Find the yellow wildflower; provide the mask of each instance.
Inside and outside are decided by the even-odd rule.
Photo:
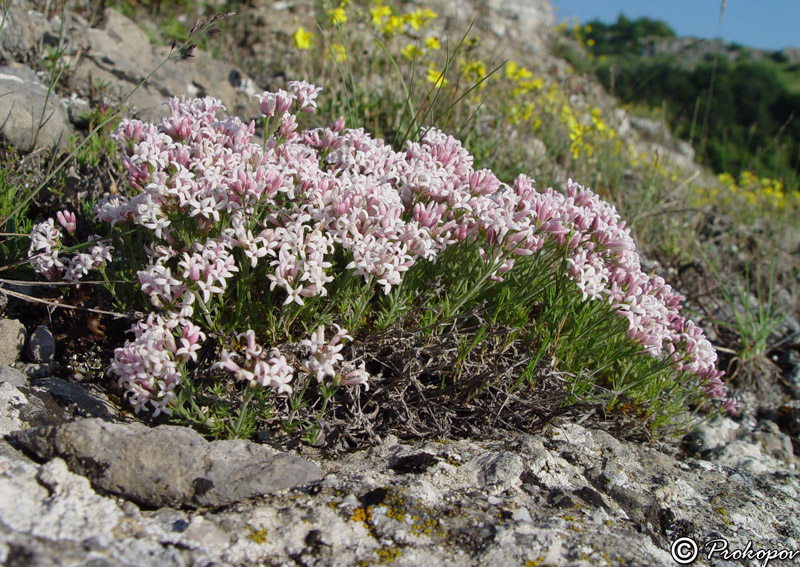
[[[403,19],[400,17],[395,15],[391,15],[388,20],[383,26],[381,30],[384,36],[391,37],[402,31],[403,25]]]
[[[721,183],[730,189],[735,186],[735,182],[733,177],[728,173],[719,174],[718,179]]]
[[[429,9],[418,9],[405,15],[403,19],[415,31],[426,24],[428,20],[432,19],[436,17],[436,13]]]
[[[518,67],[517,63],[513,61],[508,61],[505,66],[504,71],[506,78],[512,79]]]
[[[344,45],[340,43],[335,43],[331,45],[330,50],[332,54],[334,59],[338,62],[344,62],[347,58],[347,54],[346,49]]]
[[[299,27],[292,36],[295,47],[301,50],[306,50],[310,49],[313,45],[316,37],[315,34],[305,31],[303,27]]]
[[[415,11],[405,15],[403,18],[406,23],[408,23],[411,28],[415,31],[419,29],[423,22],[417,11]]]
[[[392,11],[390,7],[383,5],[381,5],[370,9],[370,12],[373,25],[377,27],[381,27],[386,19],[387,19],[392,15]]]
[[[437,50],[441,49],[441,45],[439,41],[436,37],[429,37],[425,39],[425,44],[426,48],[433,50]]]
[[[461,74],[467,81],[476,82],[486,76],[486,68],[484,63],[479,60],[474,60],[476,61],[465,62],[461,64]]]
[[[335,8],[328,11],[328,15],[331,25],[337,25],[344,24],[348,19],[345,9],[340,6],[340,7]]]
[[[447,80],[444,76],[442,72],[437,71],[432,64],[428,67],[427,74],[427,80],[432,83],[433,83],[436,88],[440,88],[447,84]]]
[[[528,80],[520,81],[519,86],[529,92],[537,91],[543,88],[544,84],[544,79],[538,77]]]
[[[509,61],[505,67],[505,75],[507,79],[518,81],[526,80],[531,78],[532,74],[529,70],[524,67],[519,66],[515,61]]]
[[[422,53],[415,43],[408,43],[405,47],[401,49],[400,53],[402,56],[410,61],[413,61],[417,58],[422,55]]]

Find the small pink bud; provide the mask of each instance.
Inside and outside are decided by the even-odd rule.
[[[67,210],[57,212],[56,216],[59,223],[70,234],[74,232],[76,228],[76,217],[74,213]]]

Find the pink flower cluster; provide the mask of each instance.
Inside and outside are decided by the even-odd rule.
[[[267,355],[264,348],[256,342],[255,333],[252,329],[239,335],[238,339],[244,341],[245,362],[243,367],[235,361],[236,354],[223,349],[221,355],[221,361],[214,364],[214,368],[223,369],[231,373],[239,380],[246,381],[253,385],[269,386],[275,389],[277,393],[292,393],[292,387],[288,384],[292,379],[294,370],[288,363],[284,355],[274,348]],[[343,339],[352,340],[345,329],[336,325],[336,333],[326,342],[325,337],[325,329],[322,325],[307,339],[300,341],[299,345],[307,350],[309,356],[304,362],[304,368],[307,374],[315,376],[319,383],[326,377],[333,378],[336,384],[353,385],[363,385],[368,389],[368,375],[362,362],[360,367],[349,371],[337,367],[342,365],[344,358],[340,352],[344,346]]]
[[[214,364],[214,368],[220,368],[232,373],[239,380],[246,381],[253,386],[257,385],[273,387],[278,393],[291,393],[292,389],[289,383],[292,379],[294,370],[288,363],[285,357],[276,349],[271,349],[268,354],[263,347],[256,342],[254,330],[250,330],[237,336],[240,340],[245,339],[245,352],[246,360],[243,367],[235,362],[233,353],[223,350],[221,354],[221,361]]]
[[[457,140],[433,128],[400,153],[360,129],[345,130],[341,117],[330,127],[298,132],[297,113],[314,111],[319,88],[293,80],[286,91],[258,95],[262,116],[279,120],[274,135],[263,144],[251,143],[256,124],[217,116],[223,105],[213,98],[169,101],[170,114],[157,125],[125,120],[117,131],[133,195],[109,197],[97,207],[96,218],[109,223],[141,226],[147,235],[148,265],[138,272],[142,290],[171,322],[191,318],[199,301],[206,305],[225,294],[230,280],[243,269],[262,270],[272,291],[281,295],[284,304],[304,305],[304,299],[328,294],[334,250],[343,248],[352,258],[345,269],[390,293],[410,267],[420,260],[433,260],[449,246],[465,240],[479,245],[481,257],[494,267],[493,278],[500,281],[521,257],[535,255],[547,244],[566,251],[565,273],[575,282],[584,299],[606,301],[628,322],[628,336],[654,356],[669,356],[677,368],[700,376],[710,397],[725,399],[725,389],[715,368],[716,354],[700,329],[679,314],[681,299],[662,279],[643,273],[631,234],[613,207],[589,190],[569,181],[564,194],[553,190],[536,191],[531,180],[521,175],[511,187],[500,182],[490,170],[475,171],[472,158]],[[245,364],[239,365],[227,351],[218,366],[245,380],[288,392],[292,370],[275,350],[266,356],[249,330]],[[306,366],[319,380],[336,375],[334,365],[342,363],[341,343],[349,338],[342,328],[326,344],[322,327],[300,343],[311,354]],[[175,375],[145,385],[125,378],[138,408],[146,390],[158,408]],[[119,376],[128,376],[127,355],[115,357],[115,370]],[[367,383],[364,369],[347,374],[343,383]],[[52,230],[45,225],[37,242],[45,242]],[[135,375],[149,367],[134,360]],[[143,346],[141,329],[134,343]]]
[[[127,341],[124,347],[116,349],[111,365],[111,370],[117,375],[120,387],[124,388],[128,399],[137,413],[151,405],[154,409],[154,416],[162,412],[169,414],[168,404],[174,396],[174,389],[181,377],[179,363],[197,359],[197,353],[206,337],[200,328],[187,319],[176,317],[166,319],[158,314],[150,314],[146,320],[138,322],[131,329],[135,337],[133,341]],[[180,336],[176,339],[174,329],[180,329]]]
[[[111,260],[111,246],[99,244],[90,247],[88,252],[78,252],[70,258],[63,258],[59,253],[62,247],[61,240],[62,234],[60,229],[55,226],[55,221],[51,218],[33,226],[30,235],[31,244],[28,253],[29,261],[35,272],[52,281],[59,277],[64,281],[75,283],[84,277],[92,270],[98,268]],[[60,225],[71,234],[76,230],[76,218],[74,213],[65,210],[58,212],[56,216]]]

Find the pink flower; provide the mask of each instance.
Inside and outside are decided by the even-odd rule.
[[[76,218],[74,213],[67,210],[57,212],[57,217],[59,224],[67,230],[67,232],[71,234],[75,231],[76,227]]]
[[[266,117],[281,116],[289,110],[296,97],[294,94],[290,94],[282,89],[275,93],[266,92],[254,96],[259,100],[261,114]]]

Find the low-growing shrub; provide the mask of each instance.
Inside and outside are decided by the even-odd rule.
[[[35,268],[46,277],[73,280],[93,269],[115,282],[134,274],[151,313],[131,327],[132,338],[116,351],[111,367],[134,410],[173,413],[210,428],[209,408],[195,401],[200,383],[216,388],[230,377],[244,384],[243,401],[229,427],[213,429],[219,435],[249,435],[247,405],[264,387],[288,401],[284,424],[292,428],[295,409],[310,402],[321,421],[336,390],[343,386],[369,388],[373,378],[364,363],[345,357],[345,344],[395,326],[411,327],[435,340],[441,332],[481,327],[460,345],[459,361],[481,343],[499,340],[488,328],[502,324],[507,336],[495,349],[525,345],[517,388],[536,378],[530,369],[544,360],[570,374],[569,392],[577,399],[594,399],[610,406],[632,403],[646,420],[659,426],[689,407],[715,400],[728,409],[735,408],[715,367],[716,353],[700,329],[680,314],[681,298],[661,277],[644,274],[630,233],[612,205],[570,180],[563,191],[536,191],[532,180],[521,174],[511,186],[500,182],[490,170],[474,170],[472,158],[459,141],[431,127],[399,153],[361,129],[345,129],[342,117],[326,128],[301,129],[306,114],[316,111],[318,87],[293,80],[286,90],[259,95],[264,124],[263,142],[255,143],[256,124],[219,116],[222,103],[212,98],[169,101],[169,114],[158,125],[127,119],[116,130],[129,187],[97,204],[95,217],[114,244],[114,258],[106,241],[68,259],[64,254],[61,231],[52,219],[33,228],[30,254]],[[57,222],[69,232],[74,228],[74,217],[62,211]],[[458,387],[461,367],[456,363],[446,381]],[[135,294],[115,283],[115,293],[135,301]]]

